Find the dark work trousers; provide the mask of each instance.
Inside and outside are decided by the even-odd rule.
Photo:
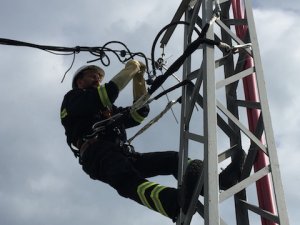
[[[179,214],[178,190],[170,187],[166,187],[150,181],[146,178],[162,175],[172,175],[177,179],[178,157],[178,153],[174,151],[143,153],[138,153],[129,155],[125,155],[122,151],[120,147],[111,142],[100,140],[91,145],[84,153],[81,159],[83,169],[92,179],[99,180],[108,184],[114,188],[122,196],[133,200],[172,219],[175,223],[178,212]]]

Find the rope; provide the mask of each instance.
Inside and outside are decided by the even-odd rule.
[[[132,137],[129,139],[128,140],[129,145],[133,140],[134,139],[141,134],[151,126],[155,123],[167,113],[167,111],[169,111],[173,105],[180,101],[181,98],[179,98],[175,101],[173,100],[169,102],[168,103],[163,111],[162,111],[155,117],[150,121],[143,127]]]

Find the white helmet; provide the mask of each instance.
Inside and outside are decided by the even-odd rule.
[[[83,71],[90,70],[96,71],[98,73],[102,76],[103,74],[103,77],[105,73],[103,69],[95,65],[85,65],[83,66],[82,66],[74,73],[72,83],[72,89],[78,88],[77,87],[77,86],[76,82],[78,78],[79,78]]]

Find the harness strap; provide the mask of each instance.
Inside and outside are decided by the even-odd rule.
[[[99,140],[96,138],[91,138],[93,139],[89,139],[85,141],[81,140],[79,140],[77,141],[78,145],[80,158],[82,158],[82,157],[84,153],[91,145],[97,141]]]
[[[79,155],[79,150],[72,142],[69,146],[73,153],[76,158],[79,157],[80,153]]]

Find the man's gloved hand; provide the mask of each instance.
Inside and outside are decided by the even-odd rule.
[[[144,71],[145,73],[146,66],[142,63],[136,60],[131,60],[126,63],[125,68],[121,70],[118,74],[113,77],[111,81],[115,83],[120,91],[129,83],[131,79],[137,75],[143,77]]]
[[[144,77],[145,69],[146,71],[146,66],[141,62],[139,62],[140,66],[140,70],[139,71],[133,78],[133,100],[134,102],[147,93],[146,84]]]

